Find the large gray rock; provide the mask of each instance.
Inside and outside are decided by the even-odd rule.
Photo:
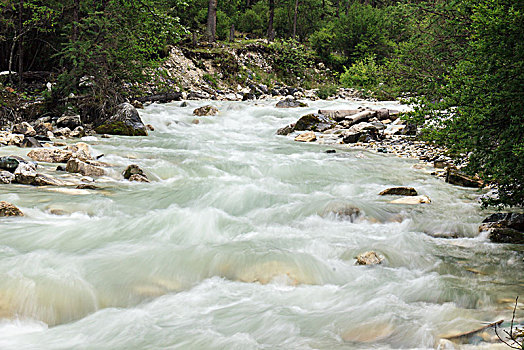
[[[8,171],[12,173],[16,170],[20,163],[24,161],[19,157],[15,156],[3,156],[5,157],[0,157],[0,169]]]
[[[462,173],[456,170],[448,168],[446,175],[446,182],[455,185],[466,187],[476,188],[480,188],[483,186],[483,182],[479,180]]]
[[[501,243],[524,244],[524,214],[514,213],[497,213],[491,215],[485,219],[479,228],[479,233],[488,232],[488,237],[492,242]]]
[[[277,135],[280,135],[285,136],[293,132],[294,131],[295,123],[288,125],[281,128],[277,130]]]
[[[65,184],[63,182],[50,176],[45,175],[36,173],[35,167],[32,167],[30,163],[20,163],[14,174],[15,177],[14,182],[21,184],[31,185],[36,186],[61,186]]]
[[[311,113],[313,114],[308,114],[303,116],[295,123],[294,130],[299,131],[310,131],[308,130],[322,132],[331,128],[336,124],[332,119],[319,114]]]
[[[335,215],[338,219],[348,220],[352,222],[356,220],[357,218],[361,216],[361,212],[359,208],[347,203],[341,202],[330,202],[325,208],[321,214],[324,217],[330,215]]]
[[[379,193],[379,195],[392,195],[411,196],[417,196],[418,194],[416,190],[412,187],[393,187],[384,190]]]
[[[85,176],[103,176],[105,173],[104,169],[101,168],[83,161],[76,158],[72,158],[67,162],[66,169],[67,172],[75,173],[79,173]]]
[[[95,128],[95,131],[100,134],[124,135],[129,136],[147,136],[147,130],[139,115],[139,114],[135,107],[128,103],[123,103],[118,106],[114,115]]]
[[[4,201],[0,201],[0,217],[18,216],[22,216],[24,215],[22,211],[18,208],[12,204]]]
[[[307,107],[309,106],[305,103],[295,99],[295,98],[291,96],[287,96],[286,98],[277,102],[276,107],[279,108],[292,108],[303,107]]]
[[[82,125],[82,121],[81,120],[80,115],[63,115],[58,119],[56,123],[57,127],[62,128],[68,128],[73,131],[77,127]]]
[[[38,148],[42,147],[42,146],[39,141],[35,138],[31,136],[26,136],[22,142],[20,143],[19,147],[24,148]]]
[[[71,151],[56,149],[43,148],[41,149],[36,149],[29,152],[27,156],[32,159],[39,162],[58,163],[66,163],[71,158],[73,154]]]
[[[147,179],[147,176],[139,166],[135,164],[131,164],[124,170],[123,175],[125,179],[130,180],[133,175],[138,175]],[[137,176],[136,178],[135,176],[135,180],[138,180]]]

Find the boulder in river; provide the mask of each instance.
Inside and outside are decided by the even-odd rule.
[[[3,170],[0,170],[0,184],[11,184],[15,177],[11,172]]]
[[[131,164],[124,170],[123,175],[125,179],[129,180],[132,175],[136,175],[136,174],[144,176],[147,178],[147,177],[143,171],[139,166],[135,164]]]
[[[140,117],[138,112],[135,107],[128,103],[123,103],[118,106],[114,115],[100,125],[95,128],[95,131],[100,134],[122,135],[129,136],[147,136],[147,130]]]
[[[197,108],[193,111],[193,115],[200,116],[213,116],[217,114],[218,114],[218,110],[216,107],[209,105],[205,105],[207,106],[204,106]]]
[[[23,123],[15,124],[12,128],[12,133],[15,134],[21,134],[25,136],[32,136],[32,137],[36,136],[36,132],[34,128],[28,123],[26,122],[21,122]]]
[[[83,126],[78,126],[70,133],[70,137],[75,138],[81,138],[85,136],[86,134],[85,130]]]
[[[419,196],[412,196],[402,197],[395,200],[389,202],[389,203],[396,204],[406,204],[410,205],[423,204],[427,204],[431,203],[431,202],[430,198],[425,195],[421,195]]]
[[[0,201],[0,217],[18,216],[22,216],[24,215],[22,211],[18,208],[12,204],[4,201]]]
[[[384,261],[384,257],[381,257],[380,255],[373,251],[370,251],[360,254],[356,257],[356,264],[359,265],[375,265],[380,264]]]
[[[479,180],[464,174],[456,170],[448,168],[446,175],[446,182],[455,185],[466,187],[476,188],[480,188],[483,186],[483,182]]]
[[[359,132],[346,132],[342,134],[343,139],[343,143],[347,144],[352,143],[357,143],[360,138],[362,134]]]
[[[303,116],[295,123],[294,130],[297,131],[306,131],[308,130],[322,132],[331,128],[335,124],[333,120],[318,114],[312,113]]]
[[[287,96],[286,98],[277,102],[276,107],[279,108],[292,108],[303,107],[307,107],[309,106],[305,103],[295,99],[295,98],[291,96]]]
[[[19,147],[24,148],[38,148],[42,147],[42,146],[38,140],[34,137],[30,136],[26,136],[22,141],[19,146]]]
[[[8,171],[12,173],[15,171],[21,162],[25,162],[22,158],[15,156],[3,156],[5,157],[0,157],[0,169]]]
[[[310,131],[296,136],[294,140],[296,141],[303,142],[311,142],[316,140],[316,136],[314,132],[312,131]]]
[[[144,182],[148,183],[150,182],[148,178],[144,175],[138,174],[134,174],[129,177],[129,181],[140,182]]]
[[[92,160],[94,159],[92,155],[91,148],[89,145],[84,142],[79,142],[77,143],[72,145],[68,145],[66,149],[68,151],[72,153],[72,158],[77,158],[84,161],[87,160]]]
[[[21,184],[37,186],[60,186],[65,184],[63,182],[50,176],[36,173],[35,167],[28,163],[20,163],[14,174],[15,177],[13,182]]]
[[[479,228],[479,233],[488,232],[488,237],[492,242],[501,243],[524,244],[524,214],[516,213],[497,213],[491,215],[484,220],[483,221]]]
[[[105,173],[104,169],[94,165],[88,163],[76,158],[72,158],[67,162],[66,169],[67,172],[75,173],[79,173],[85,176],[103,176]]]
[[[294,130],[295,125],[296,124],[292,123],[277,130],[277,135],[280,135],[285,136],[293,132]]]
[[[27,156],[32,159],[39,162],[58,163],[66,163],[72,157],[72,153],[73,152],[59,149],[53,149],[43,148],[41,149],[36,149],[29,152]]]
[[[418,194],[416,190],[412,187],[391,187],[393,188],[388,188],[380,192],[379,195],[392,195],[411,196],[417,196]]]

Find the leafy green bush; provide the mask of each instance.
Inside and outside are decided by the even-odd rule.
[[[378,86],[381,73],[381,67],[377,65],[373,57],[368,57],[354,63],[348,68],[344,67],[345,71],[340,75],[340,82],[344,87],[353,88],[357,87],[368,89],[373,89]]]
[[[326,99],[329,97],[334,96],[337,92],[337,87],[334,85],[324,85],[318,88],[317,96],[321,99]]]
[[[330,57],[333,50],[333,44],[335,39],[335,35],[333,31],[333,25],[329,24],[329,25],[315,32],[310,36],[309,40],[312,48],[313,48],[322,60],[328,61]]]

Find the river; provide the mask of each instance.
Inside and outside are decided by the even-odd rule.
[[[487,214],[478,204],[479,191],[450,185],[413,166],[417,161],[355,149],[337,148],[337,153],[324,153],[333,146],[293,142],[292,138],[275,135],[275,130],[318,108],[350,108],[363,105],[402,108],[392,102],[373,103],[334,101],[309,102],[310,108],[276,109],[273,102],[215,102],[221,113],[213,117],[199,117],[200,123],[193,124],[192,110],[206,102],[189,100],[189,107],[179,107],[180,102],[149,106],[140,112],[143,120],[156,128],[148,137],[113,137],[88,141],[96,153],[105,155],[101,160],[114,165],[108,177],[97,180],[100,190],[62,190],[16,185],[0,185],[0,199],[14,203],[27,214],[22,218],[0,218],[0,318],[0,349],[352,349],[433,348],[441,335],[478,328],[480,324],[512,316],[507,300],[524,291],[524,254],[505,245],[493,244],[477,234],[478,225]],[[386,187],[411,186],[431,198],[433,203],[413,206],[387,203],[392,199],[377,194]],[[133,162],[145,170],[152,183],[131,183],[121,179],[120,171]],[[376,266],[355,266],[355,256],[371,249],[386,257],[384,264]],[[345,220],[327,210],[334,205],[357,206],[364,215],[355,220]],[[0,148],[0,155],[25,155],[28,151],[11,146]],[[425,233],[459,234],[459,239],[433,238]],[[49,172],[57,165],[43,165]],[[493,349],[493,343],[480,348]]]

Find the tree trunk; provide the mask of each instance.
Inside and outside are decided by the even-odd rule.
[[[79,13],[79,9],[80,5],[79,4],[79,0],[74,0],[73,14],[72,33],[72,41],[76,42],[78,35],[78,31]]]
[[[267,35],[268,39],[270,42],[274,40],[274,31],[273,26],[274,18],[275,0],[269,0],[269,13],[268,30]]]
[[[235,28],[234,24],[232,24],[230,30],[229,41],[232,42],[234,41],[235,37]]]
[[[19,73],[18,71],[19,77],[19,88],[23,87],[22,86],[23,63],[23,36],[20,36],[19,41]],[[23,11],[23,6],[24,2],[25,1],[21,0],[19,2],[19,15],[18,30],[20,34],[22,33],[23,29],[23,21],[22,17]]]
[[[207,27],[207,31],[208,41],[211,43],[215,42],[216,30],[216,20],[217,4],[217,0],[209,0],[208,7]]]
[[[293,36],[292,34],[293,39],[296,39],[296,33],[297,19],[298,11],[299,1],[297,0],[295,0],[294,18],[293,19]]]
[[[340,0],[336,0],[335,2],[336,12],[336,16],[337,18],[340,17]]]

